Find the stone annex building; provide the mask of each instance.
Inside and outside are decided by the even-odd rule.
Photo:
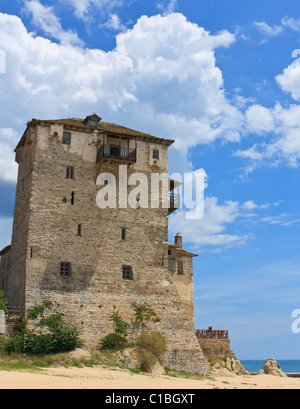
[[[6,292],[10,307],[16,315],[23,316],[26,308],[46,299],[54,300],[68,319],[83,330],[83,337],[87,345],[96,346],[100,338],[112,331],[112,323],[108,320],[113,311],[119,311],[123,318],[130,321],[135,305],[145,305],[154,309],[161,319],[156,328],[167,337],[168,350],[164,356],[164,363],[166,367],[209,375],[210,367],[198,343],[194,329],[193,260],[196,255],[182,249],[182,236],[177,233],[174,244],[168,244],[168,216],[177,208],[176,182],[169,180],[169,208],[142,208],[137,199],[137,207],[99,209],[96,200],[100,187],[95,184],[99,174],[108,173],[104,185],[110,185],[109,175],[114,175],[118,185],[119,165],[127,166],[128,177],[135,172],[142,172],[150,181],[152,172],[168,172],[168,147],[175,141],[159,138],[110,123],[103,122],[101,118],[94,114],[85,119],[43,120],[34,119],[27,124],[27,128],[15,151],[19,170],[15,205],[12,244],[1,251],[0,287]]]

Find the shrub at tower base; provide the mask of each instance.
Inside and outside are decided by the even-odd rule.
[[[137,357],[139,369],[148,373],[159,361],[159,356],[163,354],[167,348],[166,338],[159,331],[151,331],[147,332],[146,322],[159,323],[160,319],[153,309],[145,306],[136,306],[134,310],[134,318],[131,326],[130,324],[123,320],[118,311],[113,313],[110,319],[114,324],[114,332],[109,334],[100,340],[101,344],[101,349],[107,349],[115,351],[123,349],[127,347],[135,348],[135,352]],[[127,339],[130,335],[130,341]],[[139,334],[138,337],[134,335]],[[131,328],[131,335],[130,332],[130,326]]]
[[[49,301],[43,301],[42,303],[27,310],[26,320],[21,321],[18,325],[17,331],[17,335],[5,341],[5,349],[8,354],[13,352],[34,354],[36,355],[43,354],[48,354],[71,351],[83,345],[80,339],[80,331],[74,326],[62,320],[64,315],[53,310],[55,305]]]

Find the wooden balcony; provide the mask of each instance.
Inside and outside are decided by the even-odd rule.
[[[136,154],[137,150],[135,149],[131,149],[117,145],[103,145],[98,149],[97,158],[97,163],[104,159],[113,160],[121,162],[125,162],[134,163],[136,162],[137,156]]]
[[[195,330],[195,333],[198,339],[208,339],[223,340],[227,340],[229,339],[229,335],[228,330],[212,330],[212,328],[211,327],[206,330]]]

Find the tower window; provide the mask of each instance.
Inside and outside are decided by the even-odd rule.
[[[75,174],[75,170],[74,167],[70,167],[70,166],[66,168],[66,179],[74,179]]]
[[[77,234],[78,236],[82,236],[82,225],[80,224],[78,224],[77,229]]]
[[[71,145],[71,133],[68,132],[64,132],[63,135],[62,144]]]
[[[130,266],[124,266],[122,267],[122,271],[123,279],[126,280],[133,280],[133,274],[132,267]]]
[[[159,159],[159,150],[153,150],[153,159]]]
[[[71,205],[74,205],[75,201],[75,192],[72,192],[71,197]]]
[[[183,264],[183,262],[179,261],[178,264],[178,275],[184,275]]]
[[[124,228],[122,228],[121,235],[121,240],[124,241],[126,240],[126,229]]]
[[[67,262],[61,262],[60,265],[60,275],[63,276],[70,276],[71,274],[71,263]]]

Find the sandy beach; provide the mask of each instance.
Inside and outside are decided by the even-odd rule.
[[[264,375],[237,377],[219,377],[211,379],[198,380],[179,378],[175,378],[167,376],[156,376],[132,373],[126,370],[116,369],[105,369],[101,367],[85,368],[48,368],[38,373],[11,371],[0,371],[0,389],[105,389],[109,390],[120,389],[128,390],[139,389],[157,389],[164,390],[173,389],[177,390],[184,389],[300,389],[300,378],[281,378],[268,375]]]

